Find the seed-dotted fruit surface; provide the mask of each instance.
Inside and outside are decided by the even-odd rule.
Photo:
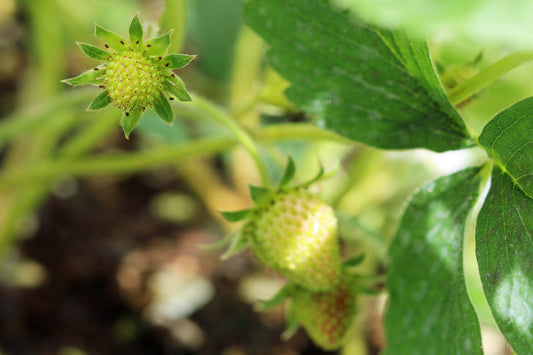
[[[156,99],[160,97],[164,89],[164,76],[160,73],[165,70],[161,62],[161,58],[149,57],[140,52],[134,51],[127,51],[118,53],[112,55],[105,71],[105,86],[108,90],[110,98],[115,105],[122,110],[129,111],[137,109],[142,110],[153,105]]]
[[[354,276],[350,274],[346,274],[341,278],[341,282],[332,290],[325,292],[313,292],[300,288],[295,290],[292,296],[291,310],[296,318],[304,328],[312,340],[318,345],[327,350],[333,350],[342,346],[348,329],[356,312],[356,292]]]
[[[297,188],[278,192],[274,196],[260,204],[249,217],[248,221],[243,230],[244,235],[247,239],[251,248],[261,261],[296,284],[313,291],[321,291],[333,288],[339,281],[341,266],[340,254],[338,240],[337,221],[332,208],[304,188]]]

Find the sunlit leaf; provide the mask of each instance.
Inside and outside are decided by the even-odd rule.
[[[533,198],[533,98],[528,98],[513,105],[495,116],[484,128],[479,138],[480,144],[484,146],[491,157],[507,171],[513,179],[516,184],[531,198]]]

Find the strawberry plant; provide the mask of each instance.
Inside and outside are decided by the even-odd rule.
[[[511,6],[502,0],[472,2],[321,0],[228,0],[222,4],[214,0],[168,0],[142,8],[143,1],[95,1],[95,8],[82,1],[7,1],[25,16],[5,15],[29,27],[23,45],[14,40],[10,49],[24,51],[25,61],[10,53],[4,67],[12,69],[18,99],[2,98],[0,129],[0,259],[7,271],[20,261],[19,241],[47,228],[46,200],[64,199],[76,184],[96,185],[100,175],[139,179],[156,192],[178,185],[206,209],[201,222],[190,222],[201,235],[216,234],[215,246],[228,246],[220,264],[205,263],[212,274],[241,290],[247,277],[263,273],[285,284],[269,301],[262,297],[264,311],[283,302],[290,336],[301,326],[316,346],[349,354],[489,354],[489,331],[510,353],[533,354],[533,96],[530,41],[530,1],[519,0]],[[138,284],[135,260],[146,267],[148,258],[140,252],[120,254],[130,266],[117,278],[123,287]],[[167,328],[183,342],[178,324],[196,332],[203,327],[159,316],[148,321]],[[107,206],[124,205],[126,216],[136,223],[129,202],[113,203],[113,194],[102,188],[94,199],[106,202],[94,215],[104,214]],[[259,351],[277,351],[288,345],[296,353],[315,346],[296,337],[285,344]],[[181,200],[165,207],[163,217],[195,210]],[[244,264],[247,275],[212,271]],[[199,272],[189,249],[180,265]],[[224,345],[216,353],[233,352],[232,336],[224,336]],[[144,318],[151,312],[138,311],[151,297],[144,297],[131,308]],[[324,174],[324,169],[307,181],[318,161],[335,173]],[[213,353],[213,347],[199,345],[191,341],[198,353]],[[85,205],[92,197],[80,196],[72,206]],[[177,267],[166,265],[164,280]],[[0,79],[10,76],[8,69],[0,71]],[[17,272],[6,272],[6,279],[16,278]],[[143,226],[132,231],[151,233]],[[76,51],[76,40],[86,58]],[[212,339],[214,332],[198,339]],[[129,33],[128,39],[115,33]]]

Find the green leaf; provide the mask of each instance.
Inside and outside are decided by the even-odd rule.
[[[183,67],[190,63],[192,60],[196,58],[196,56],[194,55],[178,54],[172,54],[163,58],[162,61],[163,65],[168,69],[178,69]]]
[[[280,188],[285,187],[293,178],[295,174],[296,168],[293,160],[291,156],[289,156],[288,159],[283,175],[278,186]]]
[[[421,189],[413,198],[404,215],[389,252],[391,261],[389,267],[387,283],[390,295],[388,310],[385,317],[385,328],[387,336],[387,348],[384,354],[482,354],[479,324],[467,293],[463,272],[463,237],[467,216],[478,196],[480,182],[479,169],[467,169],[453,175],[444,177],[430,183]]]
[[[170,39],[171,31],[159,37],[149,40],[145,43],[146,49],[147,47],[146,54],[149,56],[162,56],[166,54],[167,50],[170,45]]]
[[[105,90],[94,99],[89,106],[88,110],[98,110],[103,108],[109,105],[112,101],[108,91],[106,90]]]
[[[135,127],[139,122],[143,112],[142,110],[133,110],[128,112],[127,113],[126,111],[122,117],[121,124],[123,128],[125,135],[126,139],[129,139],[129,137],[131,133]]]
[[[531,198],[533,198],[533,98],[529,98],[517,103],[496,115],[484,128],[479,138],[479,143],[486,148],[488,153],[503,169],[509,173],[515,183]]]
[[[154,108],[156,112],[165,122],[172,123],[174,118],[173,113],[173,111],[168,100],[165,95],[160,95],[154,102]]]
[[[479,214],[476,229],[476,252],[483,289],[495,320],[509,343],[517,354],[533,354],[533,200],[524,194],[509,176],[496,167],[493,171],[491,187]]]
[[[79,42],[77,43],[85,54],[94,59],[96,59],[102,61],[107,61],[109,56],[111,54],[107,52],[92,45],[84,43]]]
[[[138,44],[142,43],[144,34],[142,26],[139,20],[137,15],[135,15],[132,20],[129,27],[129,32],[130,40],[132,44]]]
[[[126,40],[120,36],[115,33],[105,29],[96,24],[95,25],[95,35],[100,39],[108,46],[112,49],[119,51],[123,50],[125,48],[125,44]]]
[[[465,126],[444,95],[436,77],[429,58],[426,43],[406,39],[402,35],[375,29],[349,18],[347,14],[334,11],[327,0],[254,0],[244,5],[245,21],[271,45],[268,55],[269,63],[293,85],[286,91],[288,98],[304,111],[318,118],[320,123],[344,136],[377,147],[391,149],[402,149],[422,147],[436,151],[443,151],[462,148],[472,144]]]
[[[76,77],[62,80],[62,82],[66,83],[73,86],[92,85],[98,85],[104,83],[103,76],[103,70],[100,68],[95,68],[90,70],[89,70]]]
[[[411,0],[407,1],[389,0],[370,1],[366,0],[331,0],[340,7],[353,11],[353,15],[384,26],[394,25],[422,35],[428,34],[435,35],[446,33],[452,35],[451,40],[468,38],[468,43],[480,43],[492,46],[504,45],[511,49],[516,45],[524,46],[530,44],[531,19],[529,15],[531,11],[531,2],[527,0],[513,0],[513,6],[509,6],[509,0],[478,0],[474,1],[452,0]]]
[[[189,95],[185,88],[183,83],[178,77],[174,75],[174,77],[172,77],[164,82],[165,89],[169,92],[168,93],[175,97],[181,101],[189,102],[193,100],[192,99]]]
[[[251,210],[252,209],[244,209],[246,210],[232,211],[227,211],[221,212],[227,221],[231,222],[237,222],[243,220],[250,214]]]
[[[269,189],[264,187],[253,186],[250,183],[249,188],[252,200],[257,204],[266,196],[270,195],[273,191]]]

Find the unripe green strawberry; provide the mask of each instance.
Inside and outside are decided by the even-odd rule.
[[[303,187],[277,191],[262,202],[251,212],[243,229],[243,236],[248,242],[252,250],[263,263],[302,287],[315,291],[329,290],[339,282],[341,264],[338,240],[337,221],[333,209]]]
[[[329,291],[323,292],[313,292],[300,288],[295,289],[292,293],[291,313],[304,328],[312,340],[318,345],[326,350],[333,350],[339,348],[343,344],[347,331],[351,324],[357,309],[355,279],[354,275],[345,273],[336,287]]]
[[[97,85],[105,91],[97,96],[89,106],[90,111],[103,108],[112,103],[124,112],[121,122],[126,138],[138,123],[145,110],[152,107],[161,118],[168,123],[173,123],[173,111],[168,100],[192,101],[185,88],[184,83],[171,71],[186,66],[195,56],[180,54],[165,55],[170,44],[170,32],[159,37],[144,41],[144,30],[136,15],[130,23],[129,32],[129,41],[122,37],[95,24],[95,35],[104,42],[105,50],[86,43],[78,43],[83,52],[92,58],[104,63],[76,77],[63,81],[73,86],[88,85]]]

